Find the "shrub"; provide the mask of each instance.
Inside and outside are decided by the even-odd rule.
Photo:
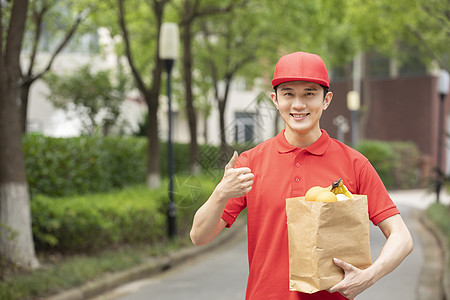
[[[357,150],[367,157],[378,173],[384,184],[388,187],[392,187],[394,182],[393,173],[393,166],[392,162],[394,159],[394,154],[392,149],[388,143],[379,141],[367,140],[359,143],[356,147]]]
[[[419,180],[419,173],[420,153],[415,143],[399,141],[389,142],[371,140],[367,140],[359,143],[355,148],[360,152],[367,157],[377,171],[380,177],[387,188],[397,188],[404,189],[417,187]]]
[[[412,142],[392,142],[390,144],[392,148],[394,154],[393,169],[394,187],[400,189],[417,188],[420,184],[420,153],[416,145]]]
[[[71,138],[55,138],[38,135],[26,135],[23,144],[28,181],[32,197],[39,194],[54,197],[61,197],[89,193],[104,192],[114,189],[118,189],[131,185],[145,183],[147,170],[147,139],[140,137],[93,137],[87,136]],[[228,162],[231,157],[221,157],[218,146],[206,145],[199,145],[199,163],[203,172],[220,178],[224,163]],[[179,174],[189,174],[189,144],[174,143],[175,172]],[[162,177],[168,177],[168,156],[167,143],[160,143],[161,150],[160,163]],[[242,145],[234,145],[233,149],[237,148],[240,153],[247,148]]]
[[[120,188],[132,184],[145,182],[146,166],[146,139],[131,137],[88,137],[66,138],[54,138],[35,135],[29,135],[24,138],[23,144],[26,169],[31,195],[43,194],[57,197],[78,194],[107,191],[113,188]]]
[[[93,251],[116,245],[125,244],[153,243],[160,240],[164,240],[167,234],[167,210],[168,202],[167,180],[163,187],[157,190],[151,190],[143,185],[135,186],[112,192],[60,198],[52,198],[47,196],[37,195],[31,202],[33,230],[37,250],[56,250],[65,252],[82,251]],[[178,213],[177,220],[179,234],[186,234],[192,222],[192,218],[195,212],[208,198],[217,183],[206,176],[198,177],[176,176],[175,201]]]

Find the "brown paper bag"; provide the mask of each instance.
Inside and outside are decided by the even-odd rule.
[[[341,201],[329,203],[305,201],[303,197],[290,198],[286,199],[286,208],[289,243],[289,266],[290,290],[308,293],[313,293],[322,290],[326,290],[332,287],[344,278],[344,271],[333,263],[334,256],[361,269],[367,268],[371,263],[367,195],[354,195],[355,199]]]

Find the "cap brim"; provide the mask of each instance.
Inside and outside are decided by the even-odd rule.
[[[325,86],[329,88],[329,83],[321,79],[316,78],[304,77],[283,77],[279,78],[272,80],[272,84],[273,88],[274,88],[279,85],[286,82],[296,81],[300,81],[313,82],[323,86]]]

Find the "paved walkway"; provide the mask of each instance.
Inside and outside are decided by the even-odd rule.
[[[246,240],[242,240],[227,247],[204,255],[168,272],[126,285],[94,299],[106,299],[127,300],[154,299],[158,300],[173,299],[243,299],[246,277],[248,273],[246,259]],[[436,196],[424,190],[390,191],[392,198],[399,208],[403,217],[413,236],[415,247],[413,253],[405,259],[401,266],[381,280],[357,298],[361,300],[378,299],[406,299],[429,300],[442,298],[436,296],[436,281],[440,280],[438,272],[432,270],[424,274],[422,267],[425,265],[429,266],[435,261],[434,257],[429,255],[429,248],[438,249],[437,243],[424,228],[418,217],[423,210],[436,200]],[[372,260],[377,258],[386,239],[378,228],[371,226],[371,238]],[[441,201],[446,204],[450,203],[450,195],[441,195]],[[429,285],[422,285],[426,280],[430,281]],[[439,251],[433,254],[431,255],[440,255]]]
[[[400,204],[424,210],[431,204],[436,202],[436,194],[429,191],[425,189],[419,189],[415,190],[393,191],[389,192],[390,196],[397,205]],[[440,202],[444,204],[450,204],[450,195],[441,191]]]

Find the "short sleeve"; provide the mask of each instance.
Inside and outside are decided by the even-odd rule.
[[[232,225],[236,220],[241,211],[245,209],[247,203],[246,200],[246,196],[236,198],[232,198],[228,201],[226,206],[222,215],[222,219],[227,223],[226,227],[228,228],[232,226]],[[236,164],[235,168],[246,167],[250,167],[248,161],[248,154],[249,153],[245,152],[240,155]]]
[[[384,185],[376,171],[369,161],[367,161],[362,168],[360,174],[359,182],[360,182],[359,194],[367,195],[368,199],[368,209],[369,217],[373,224],[376,225],[387,218],[400,213],[396,206],[390,197]]]

